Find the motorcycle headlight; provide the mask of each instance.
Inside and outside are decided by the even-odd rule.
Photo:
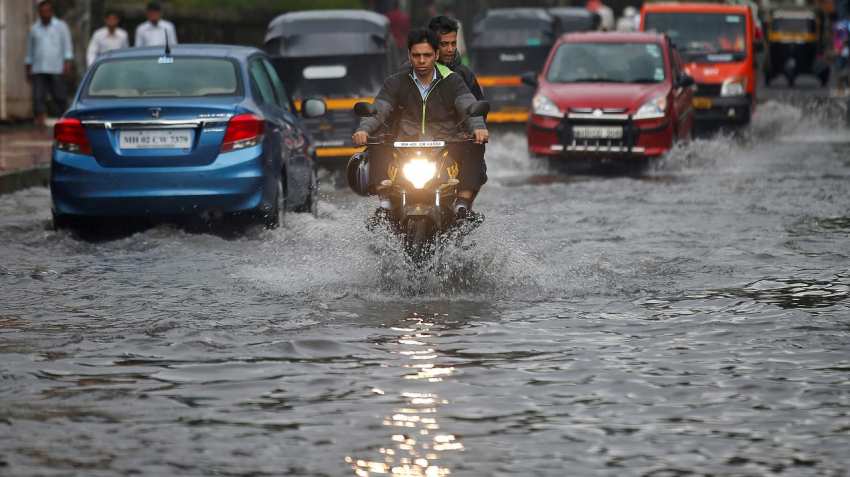
[[[403,176],[417,189],[421,189],[432,179],[437,175],[437,166],[435,162],[427,159],[413,159],[405,163],[402,169]]]
[[[725,81],[722,85],[721,90],[721,96],[727,97],[728,96],[744,96],[746,89],[746,78],[730,78]]]
[[[635,120],[664,118],[667,106],[667,100],[666,96],[658,96],[648,101],[641,106],[633,117]]]
[[[541,94],[538,94],[534,96],[532,103],[533,109],[533,113],[537,115],[559,118],[563,118],[563,114],[555,103],[547,97]]]

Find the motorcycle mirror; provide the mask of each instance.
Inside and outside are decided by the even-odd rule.
[[[477,101],[471,104],[467,109],[467,114],[471,117],[482,117],[488,114],[490,110],[490,103],[487,101]]]
[[[377,108],[373,104],[366,102],[359,102],[354,105],[354,110],[355,114],[359,117],[369,117],[377,115]]]
[[[326,103],[323,100],[314,98],[309,98],[304,101],[302,108],[302,113],[304,117],[309,118],[313,118],[322,116],[326,113],[327,109]]]
[[[537,74],[533,72],[527,72],[522,74],[520,78],[522,83],[532,87],[536,87],[538,83],[537,78]]]

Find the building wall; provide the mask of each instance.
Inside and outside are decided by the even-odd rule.
[[[32,117],[31,88],[25,73],[24,61],[26,53],[26,40],[30,25],[35,21],[35,13],[31,2],[19,0],[0,0],[0,121],[27,119]]]

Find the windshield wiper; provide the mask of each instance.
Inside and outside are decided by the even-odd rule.
[[[637,78],[639,79],[634,79],[629,82],[632,83],[647,84],[652,83],[658,83],[661,81],[651,78]]]

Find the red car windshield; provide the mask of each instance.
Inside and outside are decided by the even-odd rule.
[[[662,50],[659,45],[652,43],[563,43],[557,50],[547,73],[547,81],[555,83],[606,82],[613,83],[658,83],[664,81],[666,77]]]

